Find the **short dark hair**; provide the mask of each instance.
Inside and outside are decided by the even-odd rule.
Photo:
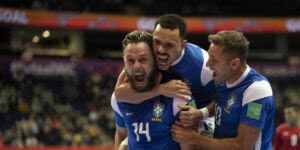
[[[154,28],[154,29],[156,28],[158,24],[162,27],[168,29],[172,30],[179,29],[179,34],[182,39],[185,39],[186,31],[186,24],[184,20],[181,16],[174,14],[166,14],[161,16],[160,16],[156,22]]]
[[[144,31],[140,31],[136,30],[131,32],[126,35],[122,42],[122,45],[123,51],[124,49],[128,44],[133,43],[137,43],[142,42],[146,43],[150,48],[152,53],[152,40],[153,42],[152,35],[149,33]]]
[[[244,36],[242,32],[240,32],[232,30],[224,30],[215,34],[211,34],[208,36],[209,42],[217,45],[224,46],[224,51],[235,55],[239,58],[242,63],[246,63],[246,60],[248,56],[249,50],[249,44],[250,44],[246,37]]]
[[[286,104],[284,108],[293,108],[295,111],[300,112],[300,104],[296,103],[288,103],[290,104]]]

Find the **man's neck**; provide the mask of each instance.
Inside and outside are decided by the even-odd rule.
[[[181,53],[178,57],[172,64],[171,66],[173,66],[179,63],[182,59],[184,55],[185,51],[185,47],[183,47],[183,50],[182,48]]]
[[[160,72],[159,71],[156,79],[156,85],[155,86],[159,85],[162,79],[162,73]]]
[[[238,69],[237,70],[235,73],[233,73],[232,77],[226,82],[230,84],[231,84],[235,82],[240,79],[246,70],[247,69],[247,65],[245,65],[247,64],[243,65]]]

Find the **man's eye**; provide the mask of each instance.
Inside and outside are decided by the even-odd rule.
[[[145,58],[144,58],[140,59],[141,64],[142,63],[144,63],[148,60]]]
[[[160,41],[156,40],[152,41],[155,42],[153,43],[157,45],[161,44]]]
[[[133,61],[135,60],[131,59],[126,60],[129,62],[127,63],[133,64],[135,62]]]
[[[167,48],[172,48],[174,45],[170,43],[168,43],[164,46]]]

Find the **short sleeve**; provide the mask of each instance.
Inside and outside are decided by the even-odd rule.
[[[272,91],[270,84],[266,81],[257,81],[253,83],[245,90],[243,97],[243,100],[242,109],[240,117],[240,122],[255,127],[259,128],[263,128],[266,122],[265,122],[268,115],[272,108],[274,101]]]
[[[123,128],[125,127],[125,123],[121,112],[118,106],[116,98],[114,93],[113,92],[111,99],[111,104],[114,114],[116,124],[120,127],[124,127]]]

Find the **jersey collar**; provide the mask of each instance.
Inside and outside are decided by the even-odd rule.
[[[231,88],[237,85],[243,81],[250,71],[250,66],[249,68],[248,64],[246,69],[240,78],[234,82],[230,84],[231,83],[226,82],[226,84],[227,88]]]
[[[173,62],[171,66],[173,66],[179,63],[182,59],[185,53],[185,47],[184,47],[179,58],[178,58]]]

